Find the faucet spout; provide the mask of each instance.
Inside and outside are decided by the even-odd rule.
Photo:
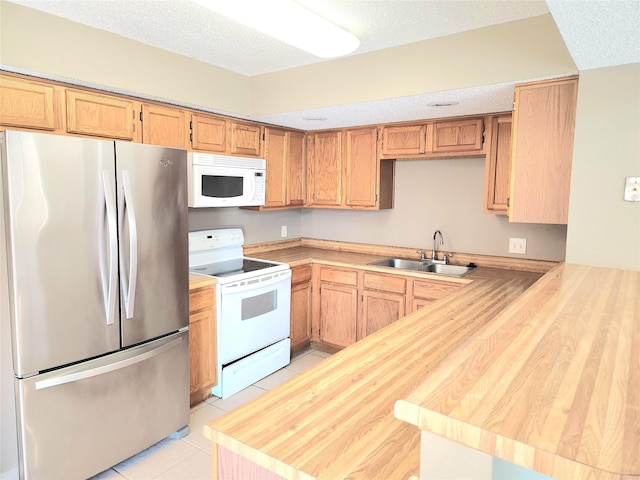
[[[434,233],[433,238],[433,245],[431,257],[431,261],[434,262],[437,260],[437,248],[438,250],[437,241],[437,237],[440,236],[440,245],[444,245],[444,241],[443,236],[440,230],[436,230]]]

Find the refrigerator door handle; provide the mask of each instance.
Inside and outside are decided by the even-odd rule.
[[[112,172],[107,171],[103,171],[103,179],[104,199],[107,218],[107,223],[108,229],[107,233],[109,241],[109,252],[108,263],[109,267],[108,282],[108,287],[105,298],[106,325],[112,325],[115,321],[115,317],[117,290],[117,262],[118,256],[117,247],[116,205],[114,187],[112,183]]]
[[[128,320],[134,317],[135,296],[137,279],[137,230],[134,205],[129,172],[128,170],[123,170],[122,175],[124,198],[123,210],[126,211],[126,215],[129,229],[129,275],[123,274],[123,287],[125,294],[124,303],[125,301],[125,315]],[[121,220],[121,231],[124,226],[124,214]],[[123,264],[122,272],[127,272]]]
[[[65,375],[57,376],[44,380],[35,382],[35,389],[40,390],[61,385],[102,375],[125,368],[162,354],[167,351],[181,344],[184,338],[181,336],[161,346],[129,358],[105,365],[87,370],[71,373]]]

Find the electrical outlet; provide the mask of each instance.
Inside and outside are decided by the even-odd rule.
[[[624,201],[636,202],[640,202],[640,177],[626,177],[624,196]]]
[[[526,239],[522,238],[509,238],[509,253],[526,254]]]
[[[281,237],[287,237],[288,233],[287,228],[287,226],[281,226]]]

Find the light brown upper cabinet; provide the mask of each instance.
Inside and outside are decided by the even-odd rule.
[[[211,115],[196,113],[192,113],[191,117],[190,126],[191,130],[190,139],[192,149],[212,153],[227,153],[227,122],[224,118]]]
[[[386,126],[381,127],[381,155],[386,156],[394,156],[421,155],[426,153],[426,124],[420,124],[418,125]]]
[[[287,204],[287,162],[288,136],[285,130],[265,128],[265,145],[266,173],[265,208],[272,207],[285,207]]]
[[[242,207],[253,210],[263,210],[293,208],[299,208],[305,204],[306,180],[306,150],[305,137],[304,133],[268,127],[265,130],[265,142],[266,176],[265,205],[260,207]]]
[[[263,154],[262,144],[264,129],[261,125],[237,121],[214,115],[202,113],[192,113],[189,125],[191,130],[189,139],[193,150],[213,153],[262,158]]]
[[[17,127],[51,131],[55,131],[61,128],[59,120],[61,116],[59,97],[62,93],[58,87],[44,83],[16,78],[0,76],[0,125],[8,127]]]
[[[231,134],[230,153],[235,155],[255,157],[262,157],[262,141],[263,127],[257,124],[253,124],[231,121]]]
[[[485,193],[485,212],[490,213],[507,214],[508,206],[511,159],[511,144],[512,114],[494,116],[490,120],[490,147],[487,153],[486,162]]]
[[[438,153],[447,153],[452,152],[469,154],[474,152],[481,153],[483,148],[483,117],[462,120],[438,121],[429,126],[432,127],[432,141],[430,144],[430,151]]]
[[[185,112],[181,109],[154,104],[143,103],[141,112],[142,132],[142,139],[143,143],[158,145],[176,148],[186,148],[185,121]]]
[[[378,132],[376,126],[346,130],[321,132],[310,135],[308,152],[309,162],[308,176],[309,194],[308,206],[354,209],[384,209],[393,207],[393,196],[395,164],[392,160],[379,161],[377,153]]]
[[[376,140],[376,128],[351,129],[345,132],[346,153],[345,158],[345,205],[349,207],[376,207],[376,201],[378,178]]]
[[[306,151],[306,137],[304,133],[292,131],[288,133],[288,156],[286,164],[287,166],[287,205],[293,207],[299,207],[303,206],[306,200],[306,187],[307,183],[306,174]]]
[[[137,140],[135,122],[136,102],[124,98],[86,92],[80,90],[66,89],[67,129],[68,133],[80,134],[126,140]]]
[[[515,222],[549,224],[566,224],[568,220],[569,193],[578,82],[577,76],[565,79],[517,85],[515,89],[511,174],[509,208],[509,220]]]
[[[339,207],[342,203],[342,180],[343,174],[342,131],[329,131],[312,134],[308,138],[308,153],[309,163],[308,176],[309,198],[308,205],[312,206],[333,207]]]

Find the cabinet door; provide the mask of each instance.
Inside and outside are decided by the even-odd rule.
[[[311,266],[303,266],[292,269],[291,308],[291,320],[290,327],[291,349],[293,351],[298,350],[302,347],[308,345],[311,339]]]
[[[193,149],[213,153],[224,153],[228,152],[227,139],[227,121],[223,118],[201,114],[192,114],[191,119],[191,145]]]
[[[491,145],[486,159],[485,204],[485,212],[492,213],[506,214],[509,194],[510,171],[511,165],[511,139],[512,115],[504,115],[492,118],[491,133]]]
[[[516,86],[513,122],[513,142],[510,189],[509,221],[527,223],[554,224],[566,224],[568,220],[569,193],[577,92],[577,78]]]
[[[463,152],[467,153],[480,152],[483,146],[483,118],[477,119],[435,122],[433,126],[433,140],[431,146],[431,151],[443,153],[446,152]]]
[[[265,207],[283,207],[287,205],[287,166],[288,136],[286,131],[272,128],[266,128],[265,133],[266,182],[265,201]]]
[[[362,305],[360,322],[358,326],[358,340],[396,321],[405,315],[406,292],[407,278],[397,275],[384,275],[365,271],[362,278],[363,288]]]
[[[142,129],[143,133],[142,138],[143,143],[151,144],[176,148],[186,148],[185,123],[185,112],[179,109],[160,105],[142,103]]]
[[[289,143],[287,167],[287,204],[291,206],[303,206],[306,198],[306,147],[305,134],[298,132],[289,132]]]
[[[121,98],[67,89],[66,94],[67,118],[67,132],[71,133],[127,140],[136,140],[135,123],[135,102]]]
[[[262,127],[258,125],[235,122],[231,122],[231,153],[245,156],[260,157],[262,153],[261,145],[262,143]]]
[[[346,189],[345,205],[355,207],[375,207],[378,179],[376,140],[376,128],[346,130],[346,179],[345,183]]]
[[[399,155],[409,155],[424,154],[426,151],[426,125],[421,125],[400,126],[392,127],[382,127],[382,155],[388,156]]]
[[[30,81],[10,78],[0,77],[0,125],[12,127],[32,128],[41,130],[54,131],[56,126],[55,91],[53,86]]]
[[[368,290],[363,291],[362,320],[362,325],[359,340],[396,321],[405,316],[405,295],[387,292]]]
[[[357,338],[356,326],[357,312],[357,303],[358,297],[357,288],[343,285],[321,282],[320,299],[320,341],[344,347],[356,342]]]
[[[190,379],[191,404],[194,405],[210,395],[212,387],[217,384],[216,336],[216,322],[215,317],[214,290],[211,286],[191,290],[189,296],[189,333]]]
[[[327,132],[317,133],[313,135],[312,159],[312,167],[309,173],[310,178],[309,183],[311,190],[311,205],[324,206],[340,206],[342,202],[342,135],[340,131]]]

